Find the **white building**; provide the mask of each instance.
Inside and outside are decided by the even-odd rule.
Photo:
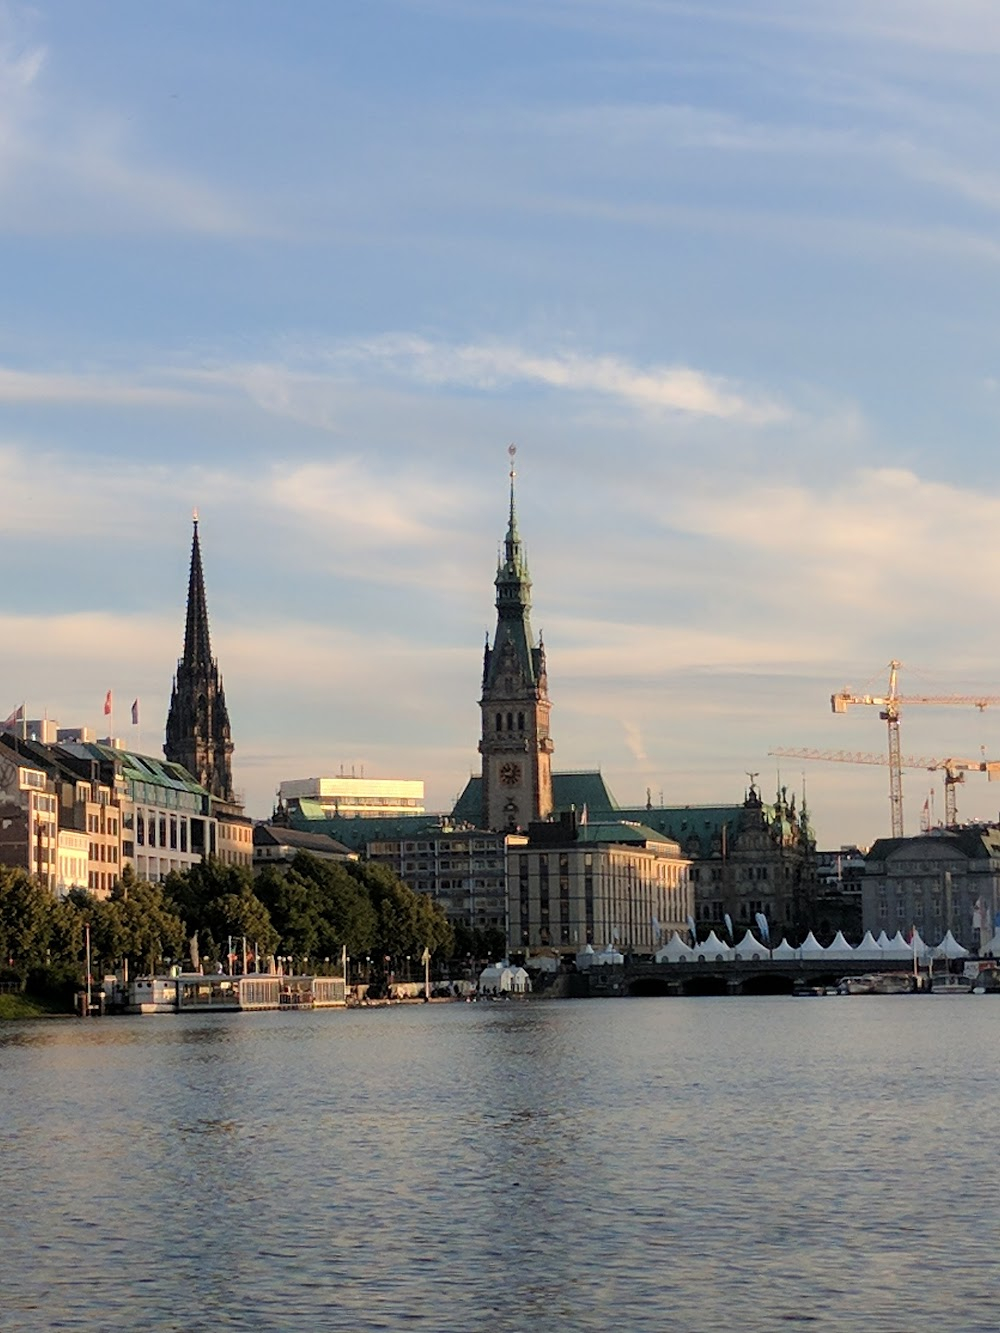
[[[305,818],[313,819],[413,815],[424,813],[424,783],[420,781],[356,777],[346,776],[309,778],[281,782],[279,786],[279,804],[283,806],[296,805]]]

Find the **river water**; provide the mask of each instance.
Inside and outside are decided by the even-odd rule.
[[[801,1323],[815,1330],[995,1330],[1000,1324],[1000,1229],[996,1158],[1000,1135],[1000,1000],[990,996],[654,999],[437,1005],[351,1011],[0,1023],[0,1330],[426,1330],[432,1333],[538,1330],[774,1330]]]

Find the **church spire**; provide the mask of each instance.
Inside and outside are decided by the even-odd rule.
[[[198,510],[193,513],[193,528],[183,660],[189,667],[211,663],[211,655],[207,607],[198,526]]]
[[[230,803],[234,801],[231,767],[232,744],[229,717],[222,683],[217,664],[211,654],[207,609],[197,515],[195,510],[183,654],[174,680],[166,727],[164,754],[171,761],[181,764],[217,799]]]

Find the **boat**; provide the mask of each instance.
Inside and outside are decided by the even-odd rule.
[[[839,994],[844,995],[874,994],[875,977],[873,973],[854,976],[845,976],[839,979],[837,989]]]
[[[948,995],[969,994],[972,990],[972,984],[969,977],[961,974],[945,973],[935,973],[931,979],[930,992],[936,995]]]
[[[910,994],[916,991],[916,980],[912,972],[886,972],[872,974],[873,985],[870,993],[879,995]]]

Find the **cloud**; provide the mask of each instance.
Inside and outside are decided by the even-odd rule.
[[[396,333],[301,351],[300,359],[286,364],[220,366],[203,372],[206,378],[238,386],[270,410],[288,413],[295,398],[319,384],[329,386],[329,377],[393,379],[426,387],[452,387],[488,395],[517,386],[538,386],[560,393],[611,398],[636,409],[669,411],[760,425],[788,420],[791,410],[770,396],[748,391],[724,377],[682,365],[636,366],[618,357],[561,350],[538,352],[507,343],[439,343],[414,334]]]
[[[212,236],[259,234],[264,229],[259,208],[252,210],[212,184],[154,161],[125,118],[108,108],[73,104],[44,78],[48,64],[46,48],[9,36],[0,47],[0,229],[37,234],[96,232],[115,234],[137,230],[176,231]],[[0,17],[8,31],[16,26],[5,12]]]
[[[0,366],[0,402],[34,404],[187,407],[205,400],[204,392],[182,389],[155,382],[157,375],[152,375],[149,382],[143,382],[142,372],[117,378],[104,372],[87,373],[75,372],[27,371]]]

